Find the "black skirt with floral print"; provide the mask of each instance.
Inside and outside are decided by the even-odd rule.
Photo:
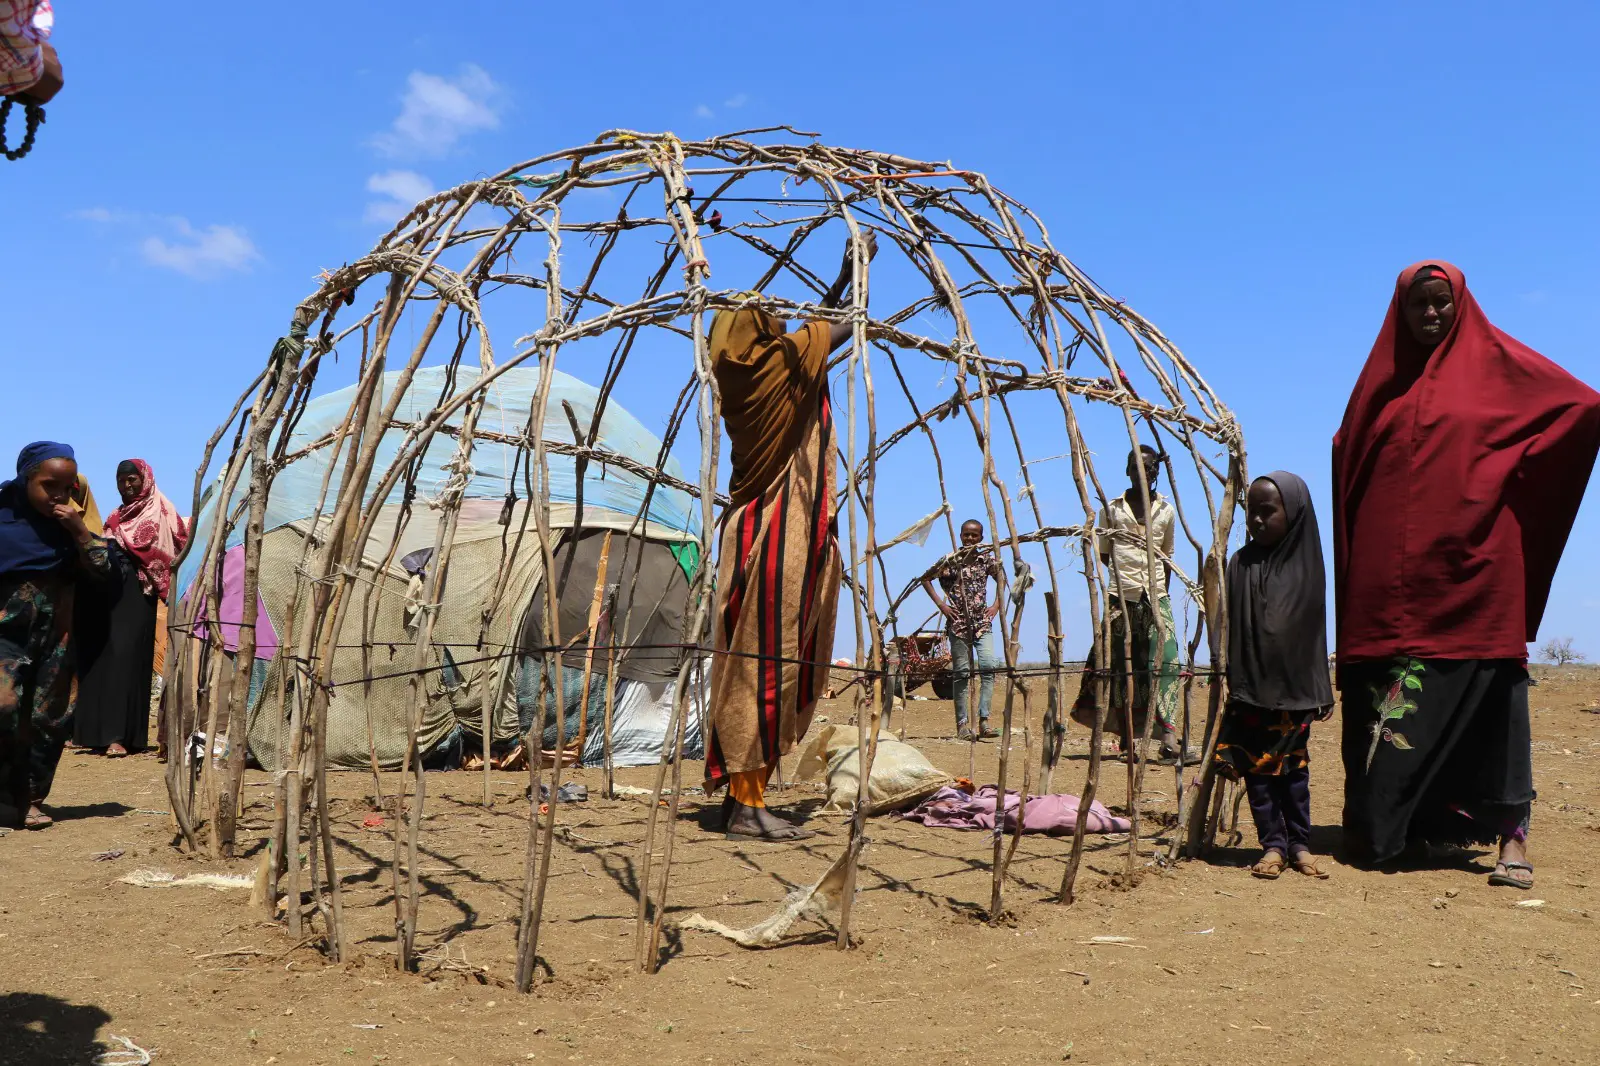
[[[1525,836],[1534,793],[1526,666],[1521,660],[1442,660],[1404,656],[1389,660],[1349,664],[1340,670],[1343,721],[1342,750],[1346,776],[1344,823],[1346,842],[1354,855],[1379,863],[1400,854],[1410,842],[1488,845],[1503,837]]]

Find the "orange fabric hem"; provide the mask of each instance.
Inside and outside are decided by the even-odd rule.
[[[734,772],[729,775],[729,794],[735,802],[750,807],[765,808],[764,796],[766,785],[773,768],[769,766],[753,771]]]

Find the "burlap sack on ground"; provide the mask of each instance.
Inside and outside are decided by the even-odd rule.
[[[885,731],[880,731],[869,780],[869,814],[877,814],[909,807],[953,781],[951,776],[933,766],[918,750]],[[827,799],[822,809],[826,811],[849,811],[859,795],[860,770],[857,727],[830,724],[823,727],[803,751],[796,776],[801,781],[825,779],[827,788]]]

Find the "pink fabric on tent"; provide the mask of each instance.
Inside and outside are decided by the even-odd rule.
[[[222,595],[219,613],[223,646],[230,652],[237,652],[239,647],[240,624],[243,620],[244,550],[241,544],[224,553]],[[258,589],[257,637],[255,659],[270,659],[275,657],[279,644],[277,635]],[[196,625],[196,635],[203,639],[207,638],[206,614],[202,613]]]
[[[901,817],[933,827],[993,830],[995,822],[996,785],[985,785],[971,795],[952,787],[943,788]],[[1074,833],[1079,807],[1079,797],[1070,793],[1029,796],[1024,817],[1023,832],[1057,836]],[[1131,821],[1114,816],[1099,802],[1093,802],[1085,830],[1090,833],[1119,833],[1131,831]],[[1005,829],[1014,832],[1020,802],[1018,792],[1007,790],[1004,806]]]

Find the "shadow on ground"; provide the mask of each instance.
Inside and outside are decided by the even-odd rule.
[[[105,1049],[97,1043],[97,1033],[112,1017],[98,1006],[70,1003],[53,996],[37,993],[0,993],[0,1066],[85,1066]]]

